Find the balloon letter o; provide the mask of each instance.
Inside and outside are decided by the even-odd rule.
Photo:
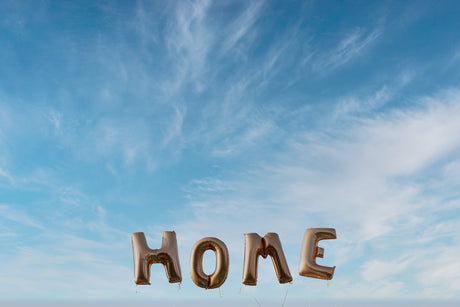
[[[198,286],[207,289],[211,289],[219,287],[224,283],[227,277],[229,264],[229,259],[228,250],[224,242],[216,238],[208,237],[200,240],[195,244],[192,250],[190,263],[191,267],[191,277],[194,283]],[[213,250],[216,254],[216,268],[213,274],[209,275],[204,273],[202,264],[203,256],[206,250]]]

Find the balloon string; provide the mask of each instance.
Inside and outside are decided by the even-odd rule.
[[[222,298],[223,298],[223,291],[221,287],[217,288],[219,289],[219,297]]]
[[[287,297],[289,288],[287,286],[286,290],[282,305],[282,307],[286,306],[285,305],[285,304]]]
[[[249,292],[247,293],[254,299],[257,304],[258,307],[261,307],[261,305],[254,295],[253,295]],[[240,293],[241,291],[241,290],[243,286],[243,284],[240,289]]]
[[[178,288],[177,292],[179,292],[181,289],[181,282],[178,283]]]
[[[261,305],[257,299],[253,296],[251,295],[257,304],[258,307],[261,307]]]

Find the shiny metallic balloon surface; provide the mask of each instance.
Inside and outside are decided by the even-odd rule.
[[[216,238],[210,237],[199,240],[192,249],[190,262],[191,268],[191,278],[196,285],[202,288],[211,289],[220,287],[226,280],[229,268],[229,259],[228,250],[224,242]],[[216,267],[214,273],[208,275],[204,273],[202,264],[204,252],[210,249],[216,253]]]

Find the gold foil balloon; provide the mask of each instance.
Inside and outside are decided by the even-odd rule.
[[[265,258],[270,255],[275,268],[276,274],[280,283],[286,283],[292,281],[292,277],[289,270],[282,248],[278,234],[274,233],[268,233],[262,238],[256,233],[245,234],[245,247],[244,260],[243,279],[242,283],[246,285],[257,285],[257,274],[258,256]]]
[[[304,236],[302,245],[300,262],[299,267],[299,275],[306,277],[309,277],[329,280],[333,278],[335,267],[330,267],[318,265],[316,262],[316,257],[323,258],[324,254],[324,249],[317,246],[318,241],[326,239],[336,239],[336,233],[335,229],[331,228],[311,228],[306,230]]]
[[[200,240],[195,244],[192,250],[190,263],[191,267],[191,277],[194,283],[198,286],[207,289],[211,289],[219,287],[224,283],[227,277],[229,266],[229,259],[228,250],[224,242],[216,238],[207,237]],[[206,250],[213,250],[216,255],[216,267],[214,273],[210,275],[204,273],[202,264],[203,256]]]
[[[161,249],[150,249],[147,244],[145,236],[143,232],[132,233],[132,241],[134,261],[134,266],[135,284],[150,284],[150,267],[152,263],[163,263],[169,282],[172,283],[181,282],[181,271],[179,262],[176,235],[174,231],[165,231],[163,234]]]

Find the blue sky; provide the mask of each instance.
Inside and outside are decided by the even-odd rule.
[[[2,1],[0,10],[0,299],[5,302],[68,303],[87,301],[185,306],[213,304],[251,306],[348,306],[349,302],[400,305],[415,301],[451,304],[460,302],[460,235],[458,231],[460,203],[460,6],[457,2],[333,1],[145,1]],[[180,286],[168,283],[162,265],[152,265],[151,286],[134,286],[130,234],[142,230],[152,248],[159,248],[163,231],[176,230],[183,280]],[[270,260],[260,260],[258,286],[242,286],[244,233],[278,232],[294,280],[291,284],[279,285]],[[204,290],[195,286],[190,277],[189,260],[192,244],[208,235],[225,241],[230,253],[229,277],[220,290]],[[297,276],[302,234],[309,227],[336,228],[338,239],[320,242],[326,254],[318,263],[337,267],[331,282]],[[212,254],[205,254],[205,267],[212,272]]]

